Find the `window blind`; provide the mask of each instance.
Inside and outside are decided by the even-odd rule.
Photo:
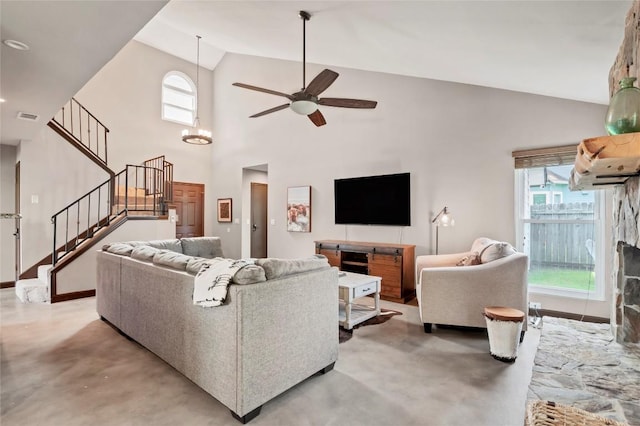
[[[514,159],[514,164],[516,169],[539,167],[574,164],[577,152],[577,144],[575,145],[569,145],[554,147],[526,150],[513,151],[512,155]]]

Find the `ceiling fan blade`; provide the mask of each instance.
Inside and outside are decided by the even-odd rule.
[[[251,116],[250,117],[250,118],[254,118],[259,117],[264,115],[282,110],[287,108],[291,105],[287,103],[261,112],[255,114]]]
[[[318,127],[322,126],[326,124],[326,121],[320,110],[316,110],[316,111],[308,115],[309,119]]]
[[[235,86],[247,89],[261,92],[275,95],[284,97],[291,100],[294,98],[291,95],[284,93],[272,90],[259,87],[246,84],[242,83],[236,83],[238,82],[231,84]]]
[[[339,74],[329,69],[325,69],[313,79],[304,91],[305,92],[314,96],[318,96],[328,88],[337,78]]]
[[[363,100],[359,99],[339,98],[322,98],[318,100],[318,104],[327,106],[347,108],[358,108],[371,109],[376,107],[378,101]]]

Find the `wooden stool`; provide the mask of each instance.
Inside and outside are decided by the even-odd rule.
[[[486,320],[490,346],[490,353],[496,359],[506,362],[514,362],[516,358],[525,314],[521,311],[516,309],[505,307],[485,307],[484,312]]]

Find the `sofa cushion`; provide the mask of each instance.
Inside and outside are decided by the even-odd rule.
[[[232,282],[238,284],[250,284],[254,283],[263,282],[267,280],[265,270],[264,268],[258,265],[254,264],[248,264],[236,272],[232,278]]]
[[[103,251],[106,251],[110,253],[126,256],[130,256],[133,249],[133,247],[126,243],[112,243],[110,244],[105,244],[103,247]]]
[[[183,254],[168,250],[162,250],[153,257],[153,261],[154,265],[166,266],[175,269],[185,271],[187,264],[191,257]]]
[[[290,275],[322,268],[329,266],[327,258],[322,255],[314,255],[313,257],[301,259],[282,259],[272,258],[256,259],[256,265],[260,266],[264,269],[267,280],[275,279],[284,276]]]
[[[186,255],[195,256],[203,258],[207,258],[224,257],[221,246],[221,242],[219,237],[196,237],[192,238],[181,238],[182,252]]]
[[[135,259],[148,262],[152,262],[155,255],[159,253],[164,250],[153,247],[144,245],[139,245],[134,247],[131,253],[131,257]]]
[[[183,253],[180,239],[168,239],[166,240],[157,240],[149,241],[147,245],[160,249],[164,249],[179,253]]]
[[[516,253],[515,249],[509,243],[503,242],[495,242],[485,247],[480,254],[481,263],[487,263]]]
[[[204,264],[211,260],[211,259],[206,258],[202,257],[198,257],[192,256],[188,261],[186,267],[186,272],[187,272],[193,275],[196,275],[200,270]]]

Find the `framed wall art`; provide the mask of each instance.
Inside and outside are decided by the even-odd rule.
[[[230,198],[217,199],[217,218],[218,222],[232,222],[232,199]]]
[[[287,231],[294,232],[311,232],[311,186],[300,186],[298,187],[289,187],[287,191]]]

